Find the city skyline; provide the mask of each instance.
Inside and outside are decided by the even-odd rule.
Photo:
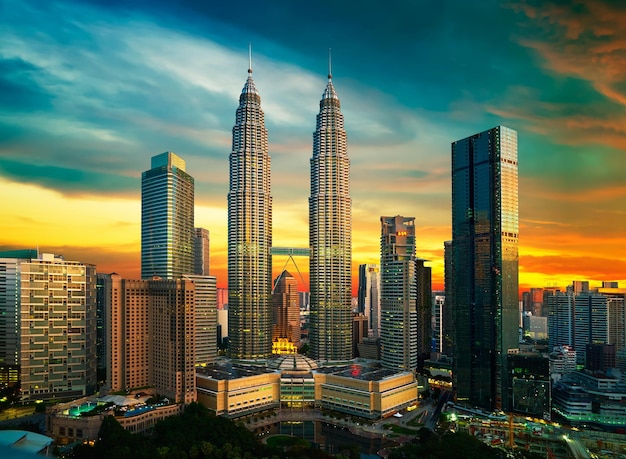
[[[448,4],[436,11],[427,2],[400,3],[382,12],[366,2],[357,14],[349,6],[334,5],[329,19],[324,6],[303,13],[296,5],[256,2],[247,8],[184,2],[180,6],[133,1],[107,5],[97,2],[15,2],[3,5],[0,98],[0,192],[11,197],[1,210],[0,249],[36,248],[95,264],[100,272],[118,272],[125,277],[140,278],[140,176],[151,156],[173,150],[187,161],[187,170],[196,180],[196,225],[211,232],[211,269],[221,287],[226,287],[228,161],[233,112],[248,65],[247,46],[252,41],[255,82],[263,98],[272,161],[273,237],[275,246],[306,247],[308,238],[307,206],[309,165],[316,112],[327,71],[327,48],[333,48],[333,81],[341,97],[348,136],[353,220],[352,278],[357,280],[358,264],[379,263],[379,219],[381,215],[415,215],[417,256],[431,260],[434,290],[443,284],[443,242],[451,238],[450,175],[450,143],[498,124],[508,126],[519,132],[520,226],[520,287],[568,284],[574,279],[626,281],[626,191],[622,150],[626,144],[623,45],[626,10],[609,2],[581,3],[577,9],[549,4],[485,2],[478,6]],[[273,278],[281,271],[286,260],[275,256]],[[480,52],[482,65],[475,65],[474,56]]]

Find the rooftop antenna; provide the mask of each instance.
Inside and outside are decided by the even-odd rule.
[[[329,72],[328,73],[328,78],[329,80],[332,79],[332,59],[331,48],[329,48],[328,65]]]
[[[252,74],[252,65],[251,48],[251,42],[249,42],[249,66],[248,73],[251,74]]]

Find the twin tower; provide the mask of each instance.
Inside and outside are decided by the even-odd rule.
[[[241,94],[232,135],[232,151],[229,158],[230,168],[230,184],[228,196],[228,288],[230,357],[242,359],[262,359],[270,356],[272,347],[272,205],[270,157],[268,153],[268,139],[260,97],[253,80],[251,67]],[[319,360],[339,360],[350,359],[352,355],[351,268],[351,226],[350,169],[343,115],[340,109],[340,103],[329,73],[328,82],[321,100],[313,140],[313,152],[310,164],[309,230],[310,264],[310,357]],[[287,226],[291,222],[279,222]]]

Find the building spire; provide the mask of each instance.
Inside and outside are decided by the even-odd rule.
[[[252,74],[252,55],[251,46],[251,42],[249,42],[249,64],[248,73],[251,74]]]
[[[329,68],[328,75],[329,82],[332,78],[332,57],[331,48],[329,48],[328,53],[329,53],[328,60],[328,70]]]

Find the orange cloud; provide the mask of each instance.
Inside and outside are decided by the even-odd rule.
[[[600,0],[591,1],[574,1],[569,5],[560,5],[542,2],[540,8],[524,3],[515,3],[510,5],[516,12],[521,12],[535,23],[543,27],[547,34],[546,41],[521,39],[521,44],[537,51],[543,58],[548,68],[557,73],[578,77],[589,81],[600,94],[622,105],[626,105],[626,96],[618,87],[626,78],[626,10],[606,3]]]

